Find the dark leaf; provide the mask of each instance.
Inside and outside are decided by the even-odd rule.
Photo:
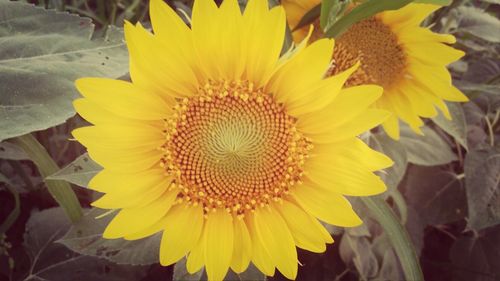
[[[139,240],[129,241],[122,239],[104,239],[101,235],[113,216],[109,215],[97,219],[95,218],[104,212],[96,209],[92,209],[83,216],[82,220],[72,226],[62,238],[58,241],[74,251],[81,254],[98,257],[120,264],[147,265],[157,263],[159,259],[159,249],[161,237],[161,233]]]
[[[89,182],[96,174],[102,170],[102,167],[97,164],[85,153],[77,158],[71,163],[57,172],[47,177],[46,179],[55,180],[64,180],[82,187],[87,187]]]
[[[128,71],[128,57],[123,38],[123,32],[115,28],[110,28],[106,38],[90,40],[94,27],[90,19],[37,7],[24,3],[1,0],[0,6],[0,74],[0,141],[9,138],[48,128],[59,124],[75,114],[72,102],[78,95],[73,83],[78,77],[89,76],[119,77]]]
[[[478,230],[495,225],[500,223],[500,147],[472,151],[468,153],[465,162],[466,189],[469,214],[468,226],[474,229]]]
[[[95,281],[137,281],[146,275],[146,268],[137,266],[121,266],[98,258],[80,255],[70,251],[64,246],[55,242],[70,228],[70,223],[61,208],[54,208],[35,213],[32,215],[27,224],[24,239],[24,245],[31,260],[32,264],[27,273],[18,280],[29,281],[86,281],[90,280]]]

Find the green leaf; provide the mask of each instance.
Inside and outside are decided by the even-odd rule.
[[[447,133],[455,138],[464,148],[468,149],[467,142],[467,126],[464,113],[462,106],[458,103],[446,103],[452,118],[453,119],[449,120],[441,113],[433,119],[436,124]]]
[[[17,160],[29,160],[29,156],[27,155],[23,149],[16,145],[8,142],[0,142],[0,159]]]
[[[76,159],[65,167],[53,174],[45,178],[51,180],[63,180],[83,187],[87,187],[89,182],[96,174],[102,170],[102,167],[96,163],[85,153]]]
[[[146,275],[147,267],[125,265],[118,265],[100,258],[81,255],[70,251],[63,245],[56,242],[70,227],[71,223],[64,215],[64,211],[60,208],[53,208],[33,213],[26,225],[26,231],[24,235],[24,247],[30,258],[31,265],[22,267],[25,270],[23,278],[17,280],[36,281],[41,280],[48,281],[88,280],[95,281],[133,281],[142,280]]]
[[[96,218],[104,212],[103,210],[93,209],[86,213],[78,223],[74,224],[58,242],[63,244],[70,249],[80,254],[102,258],[120,264],[145,265],[156,263],[159,261],[159,249],[161,237],[161,233],[143,239],[131,241],[120,239],[103,239],[102,234],[114,215],[108,215],[101,218]]]
[[[351,0],[323,0],[321,5],[320,24],[322,30],[327,30],[336,22],[338,18],[344,11],[351,2]]]
[[[375,196],[371,197],[361,197],[360,199],[370,211],[370,213],[382,227],[385,233],[388,237],[399,259],[405,275],[405,280],[423,281],[424,280],[421,268],[420,269],[419,260],[414,247],[406,230],[388,205],[382,198]]]
[[[337,21],[332,27],[325,32],[325,36],[329,38],[336,38],[344,32],[351,26],[356,23],[360,21],[368,18],[380,12],[387,10],[395,10],[403,7],[412,2],[412,0],[397,0],[385,1],[373,0],[369,0],[357,6],[350,12]]]
[[[453,280],[460,281],[489,281],[500,280],[500,268],[497,263],[500,259],[500,226],[491,228],[487,229],[479,234],[471,237],[463,236],[458,239],[453,245],[450,251],[450,258],[453,268],[458,270],[453,270]]]
[[[460,19],[460,20],[455,32],[464,32],[469,34],[473,36],[484,40],[495,43],[500,43],[500,32],[498,32],[500,29],[500,20],[494,16],[487,13],[485,11],[475,7],[467,6],[460,6],[454,10],[454,17]]]
[[[94,28],[91,20],[66,13],[46,10],[26,3],[0,0],[0,85],[0,141],[6,139],[45,129],[62,123],[75,114],[72,102],[78,95],[74,83],[75,79],[86,76],[101,77],[118,77],[128,72],[128,56],[123,40],[123,33],[117,28],[110,28],[107,37],[91,40]]]
[[[467,206],[464,180],[462,177],[438,167],[431,167],[417,166],[411,165],[405,178],[401,185],[405,198],[409,205],[412,205],[426,225],[431,225],[448,224],[463,219],[467,214]]]
[[[318,4],[306,13],[304,15],[299,22],[296,27],[291,27],[293,32],[294,31],[297,30],[301,28],[309,25],[319,18],[321,11],[321,4]]]
[[[22,148],[36,165],[43,178],[45,178],[59,170],[60,169],[42,145],[37,140],[37,139],[30,134],[22,136],[10,140],[15,144]],[[63,181],[45,179],[45,183],[51,195],[66,212],[69,218],[74,222],[78,221],[81,217],[82,213],[79,201],[78,200],[70,185]]]
[[[500,147],[472,151],[468,153],[465,159],[465,164],[464,168],[466,180],[466,188],[469,216],[468,223],[468,227],[478,230],[488,227],[496,225],[500,223]]]
[[[458,159],[453,152],[450,147],[435,131],[428,127],[424,126],[422,129],[424,136],[418,135],[407,126],[403,125],[401,128],[401,132],[400,143],[405,147],[409,162],[424,166],[432,166],[446,164]]]
[[[376,150],[385,154],[395,162],[392,167],[386,168],[384,172],[380,173],[381,178],[382,178],[388,187],[389,191],[396,190],[399,183],[402,179],[405,173],[408,161],[406,152],[405,148],[401,143],[394,140],[387,136],[386,134],[381,133],[371,135],[369,141],[371,147]]]
[[[434,4],[434,5],[447,6],[451,4],[452,2],[452,0],[416,0],[413,2],[417,3]]]
[[[342,260],[348,265],[354,265],[354,266],[361,277],[361,280],[369,280],[376,276],[379,270],[379,265],[377,259],[371,249],[371,245],[368,238],[364,236],[354,236],[349,234],[347,231],[342,237],[340,242],[339,249],[339,253]]]
[[[175,281],[201,281],[204,274],[204,268],[193,274],[188,273],[186,266],[187,258],[180,259],[174,266],[173,272],[173,276],[172,280]]]
[[[400,265],[396,255],[394,251],[391,247],[391,245],[387,235],[382,234],[376,238],[373,242],[372,250],[377,257],[380,265],[380,269],[376,277],[371,280],[404,280],[404,276]]]

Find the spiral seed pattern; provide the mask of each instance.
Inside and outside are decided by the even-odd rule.
[[[195,204],[202,204],[206,212],[220,208],[241,215],[258,207],[280,199],[287,194],[291,186],[299,182],[302,174],[302,167],[308,151],[312,147],[309,141],[296,130],[294,119],[287,114],[283,105],[276,103],[271,95],[264,93],[262,89],[255,89],[252,83],[245,81],[230,82],[226,81],[210,81],[199,89],[198,95],[183,100],[176,106],[174,118],[165,121],[165,132],[166,140],[162,162],[168,173],[174,173],[177,178],[176,184],[182,189],[178,199]]]
[[[402,77],[405,73],[406,65],[406,54],[398,41],[397,37],[388,26],[379,19],[373,17],[357,23],[350,27],[336,42],[333,58],[333,64],[329,72],[330,76],[344,71],[359,61],[361,62],[361,66],[349,79],[346,84],[349,86],[353,86],[365,84],[376,84],[382,86],[387,89]]]

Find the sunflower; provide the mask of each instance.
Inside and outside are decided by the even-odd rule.
[[[361,221],[343,195],[363,196],[381,193],[387,188],[374,171],[390,166],[393,162],[384,155],[370,149],[356,136],[386,120],[390,114],[386,111],[368,108],[382,93],[380,86],[366,85],[340,90],[357,66],[325,79],[331,61],[333,41],[328,39],[319,40],[306,47],[306,42],[280,58],[284,37],[286,19],[282,7],[269,8],[266,0],[249,0],[243,15],[236,0],[226,0],[218,8],[213,1],[197,0],[194,4],[190,28],[161,0],[152,0],[150,9],[154,35],[139,25],[125,24],[125,37],[130,54],[130,73],[132,82],[99,78],[83,78],[76,81],[76,86],[84,97],[73,102],[77,112],[94,125],[73,130],[74,137],[87,147],[90,157],[104,167],[91,181],[88,187],[105,194],[92,205],[104,209],[114,209],[118,212],[102,234],[106,238],[140,239],[162,231],[159,262],[167,267],[187,255],[187,270],[193,274],[204,266],[210,280],[222,280],[230,268],[237,273],[243,272],[251,262],[266,275],[272,276],[276,268],[290,280],[296,277],[298,264],[296,247],[322,253],[332,238],[319,221],[346,227],[359,225]]]
[[[333,59],[334,63],[328,74],[337,74],[349,68],[357,61],[361,61],[361,66],[347,81],[346,86],[353,86],[367,84],[376,84],[384,87],[384,95],[376,102],[375,107],[387,110],[394,114],[383,123],[384,130],[394,139],[399,139],[399,119],[406,123],[418,134],[423,134],[420,128],[424,124],[421,117],[429,118],[437,115],[436,107],[440,109],[446,118],[452,119],[444,101],[459,102],[466,102],[468,98],[452,85],[452,77],[445,66],[463,57],[464,53],[447,45],[455,43],[454,36],[447,34],[437,34],[420,25],[425,18],[441,7],[433,4],[410,4],[398,10],[383,12],[353,25],[337,39]],[[296,26],[304,14],[320,2],[315,0],[284,0],[283,4],[286,10],[290,26]],[[307,27],[294,31],[294,39],[299,40],[307,34]],[[315,37],[321,37],[318,28]]]

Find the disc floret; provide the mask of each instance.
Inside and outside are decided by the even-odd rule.
[[[242,217],[245,213],[267,205],[274,201],[279,201],[289,193],[290,188],[301,182],[304,163],[312,146],[311,142],[296,129],[296,119],[288,115],[284,106],[276,102],[272,96],[248,81],[210,80],[199,88],[197,95],[179,100],[175,107],[173,117],[165,120],[165,143],[162,147],[163,155],[161,164],[169,175],[173,175],[180,190],[177,201],[203,206],[205,213],[221,208]]]

